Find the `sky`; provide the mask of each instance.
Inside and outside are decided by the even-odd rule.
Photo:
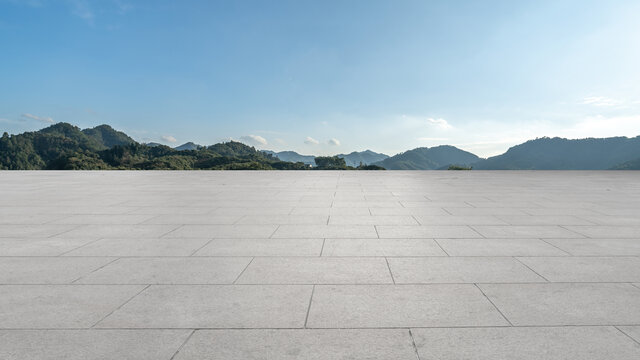
[[[532,0],[505,1],[351,0],[234,1],[194,0],[0,0],[0,132],[18,133],[40,129],[56,122],[68,122],[83,128],[106,123],[142,142],[158,142],[174,146],[190,141],[205,145],[232,139],[273,151],[293,150],[303,154],[326,155],[369,149],[391,155],[414,148],[449,144],[485,157],[502,153],[512,146],[540,136],[578,138],[640,135],[640,1],[634,0]]]

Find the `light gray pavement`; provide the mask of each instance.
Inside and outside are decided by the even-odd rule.
[[[4,172],[0,172],[0,359],[182,359],[582,359],[640,359],[640,172],[482,172],[476,171],[292,172],[161,172]]]

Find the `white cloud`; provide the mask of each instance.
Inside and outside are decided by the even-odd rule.
[[[258,135],[248,135],[246,136],[241,136],[240,139],[244,142],[251,145],[267,145],[268,143],[266,139]]]
[[[50,117],[42,117],[27,113],[23,113],[25,114],[20,115],[24,118],[52,124],[55,121]]]
[[[623,101],[602,96],[591,96],[593,97],[588,97],[584,98],[581,104],[602,107],[606,107],[617,106],[623,104]]]
[[[334,146],[338,146],[340,145],[340,141],[334,138],[333,138],[329,140],[328,139],[328,144]]]
[[[285,140],[284,140],[280,138],[276,138],[275,141],[277,144],[284,145],[286,144]]]
[[[426,118],[427,122],[436,127],[443,130],[448,130],[453,128],[445,119],[439,118],[438,119],[432,118]]]
[[[168,135],[163,135],[165,136],[161,136],[161,139],[166,142],[174,143],[178,141],[177,140],[175,137]]]
[[[89,5],[88,1],[84,0],[71,0],[70,2],[71,10],[72,14],[79,17],[84,20],[89,24],[93,24],[94,18],[94,13]]]
[[[574,125],[559,132],[559,136],[570,138],[603,137],[625,136],[634,137],[640,135],[640,115],[624,116],[615,116],[609,117],[598,115],[584,118],[584,119],[575,123]]]
[[[315,139],[310,137],[306,137],[305,141],[303,142],[306,144],[314,145],[318,145],[319,143],[319,141]]]

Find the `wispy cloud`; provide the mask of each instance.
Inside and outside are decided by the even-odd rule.
[[[602,96],[590,96],[592,97],[587,97],[582,100],[581,104],[602,107],[609,107],[621,105],[625,102],[620,100]]]
[[[46,123],[53,124],[54,122],[54,120],[50,117],[45,117],[37,116],[29,113],[25,113],[21,115],[23,118],[28,119],[34,120]]]
[[[88,23],[92,25],[94,21],[95,16],[93,11],[89,4],[89,2],[85,0],[69,0],[70,5],[72,14],[84,20]]]
[[[318,145],[320,142],[314,138],[307,136],[304,142],[305,144],[314,145]]]
[[[434,118],[426,118],[427,122],[432,125],[440,129],[444,130],[448,130],[453,128],[453,126],[448,123],[445,119],[439,118],[438,119]]]
[[[120,14],[123,14],[133,9],[133,5],[127,2],[119,0],[114,0],[114,4],[115,4]]]
[[[177,142],[177,139],[174,137],[170,135],[163,135],[162,137],[161,135],[161,140],[165,142],[173,143]]]
[[[241,136],[240,139],[244,142],[251,145],[267,145],[268,143],[266,139],[261,136],[257,135],[249,135],[245,136]]]
[[[334,146],[338,146],[340,145],[340,141],[334,138],[333,138],[329,140],[328,139],[328,144]]]

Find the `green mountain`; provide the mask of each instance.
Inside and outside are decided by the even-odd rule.
[[[640,170],[640,158],[639,158],[619,164],[610,168],[612,170]]]
[[[47,169],[197,169],[309,169],[302,163],[285,162],[238,142],[230,142],[218,144],[192,151],[180,151],[163,145],[149,146],[135,142],[131,138],[108,127],[100,127],[83,131],[77,127],[66,123],[58,123],[38,131],[12,135],[4,133],[0,139],[0,169],[24,170]],[[120,143],[110,147],[106,146],[115,143]]]
[[[103,124],[89,129],[85,129],[81,132],[94,139],[105,147],[110,148],[117,145],[124,145],[136,143],[133,139],[124,133],[116,130],[111,127],[111,126]]]
[[[440,146],[429,148],[424,147],[411,150],[396,155],[375,163],[374,164],[390,170],[424,170],[447,169],[450,165],[467,166],[481,160],[476,155],[449,145]]]
[[[370,150],[366,150],[361,152],[357,152],[355,151],[349,154],[338,154],[337,157],[344,158],[347,166],[357,167],[361,164],[366,165],[372,164],[389,158],[389,156],[381,153],[377,153]]]
[[[78,127],[65,123],[58,123],[41,130],[33,132],[26,132],[22,134],[10,136],[5,132],[0,140],[0,169],[16,169],[27,170],[48,168],[51,163],[63,155],[74,152],[80,154],[97,152],[106,148],[103,144],[95,139],[84,134]]]
[[[202,146],[194,143],[192,142],[188,142],[186,143],[181,145],[174,148],[175,149],[179,151],[196,150],[197,150],[203,147]]]
[[[315,156],[297,154],[299,153],[292,151],[288,151],[276,152],[267,150],[263,150],[264,153],[274,156],[283,161],[294,162],[301,162],[308,165],[316,166],[315,160]]]
[[[544,137],[528,141],[522,144],[512,147],[504,154],[488,158],[473,165],[474,169],[499,170],[503,169],[544,170],[592,170],[609,169],[640,157],[640,137],[631,138],[623,137],[601,138],[592,138],[571,140],[557,137],[553,138]]]

